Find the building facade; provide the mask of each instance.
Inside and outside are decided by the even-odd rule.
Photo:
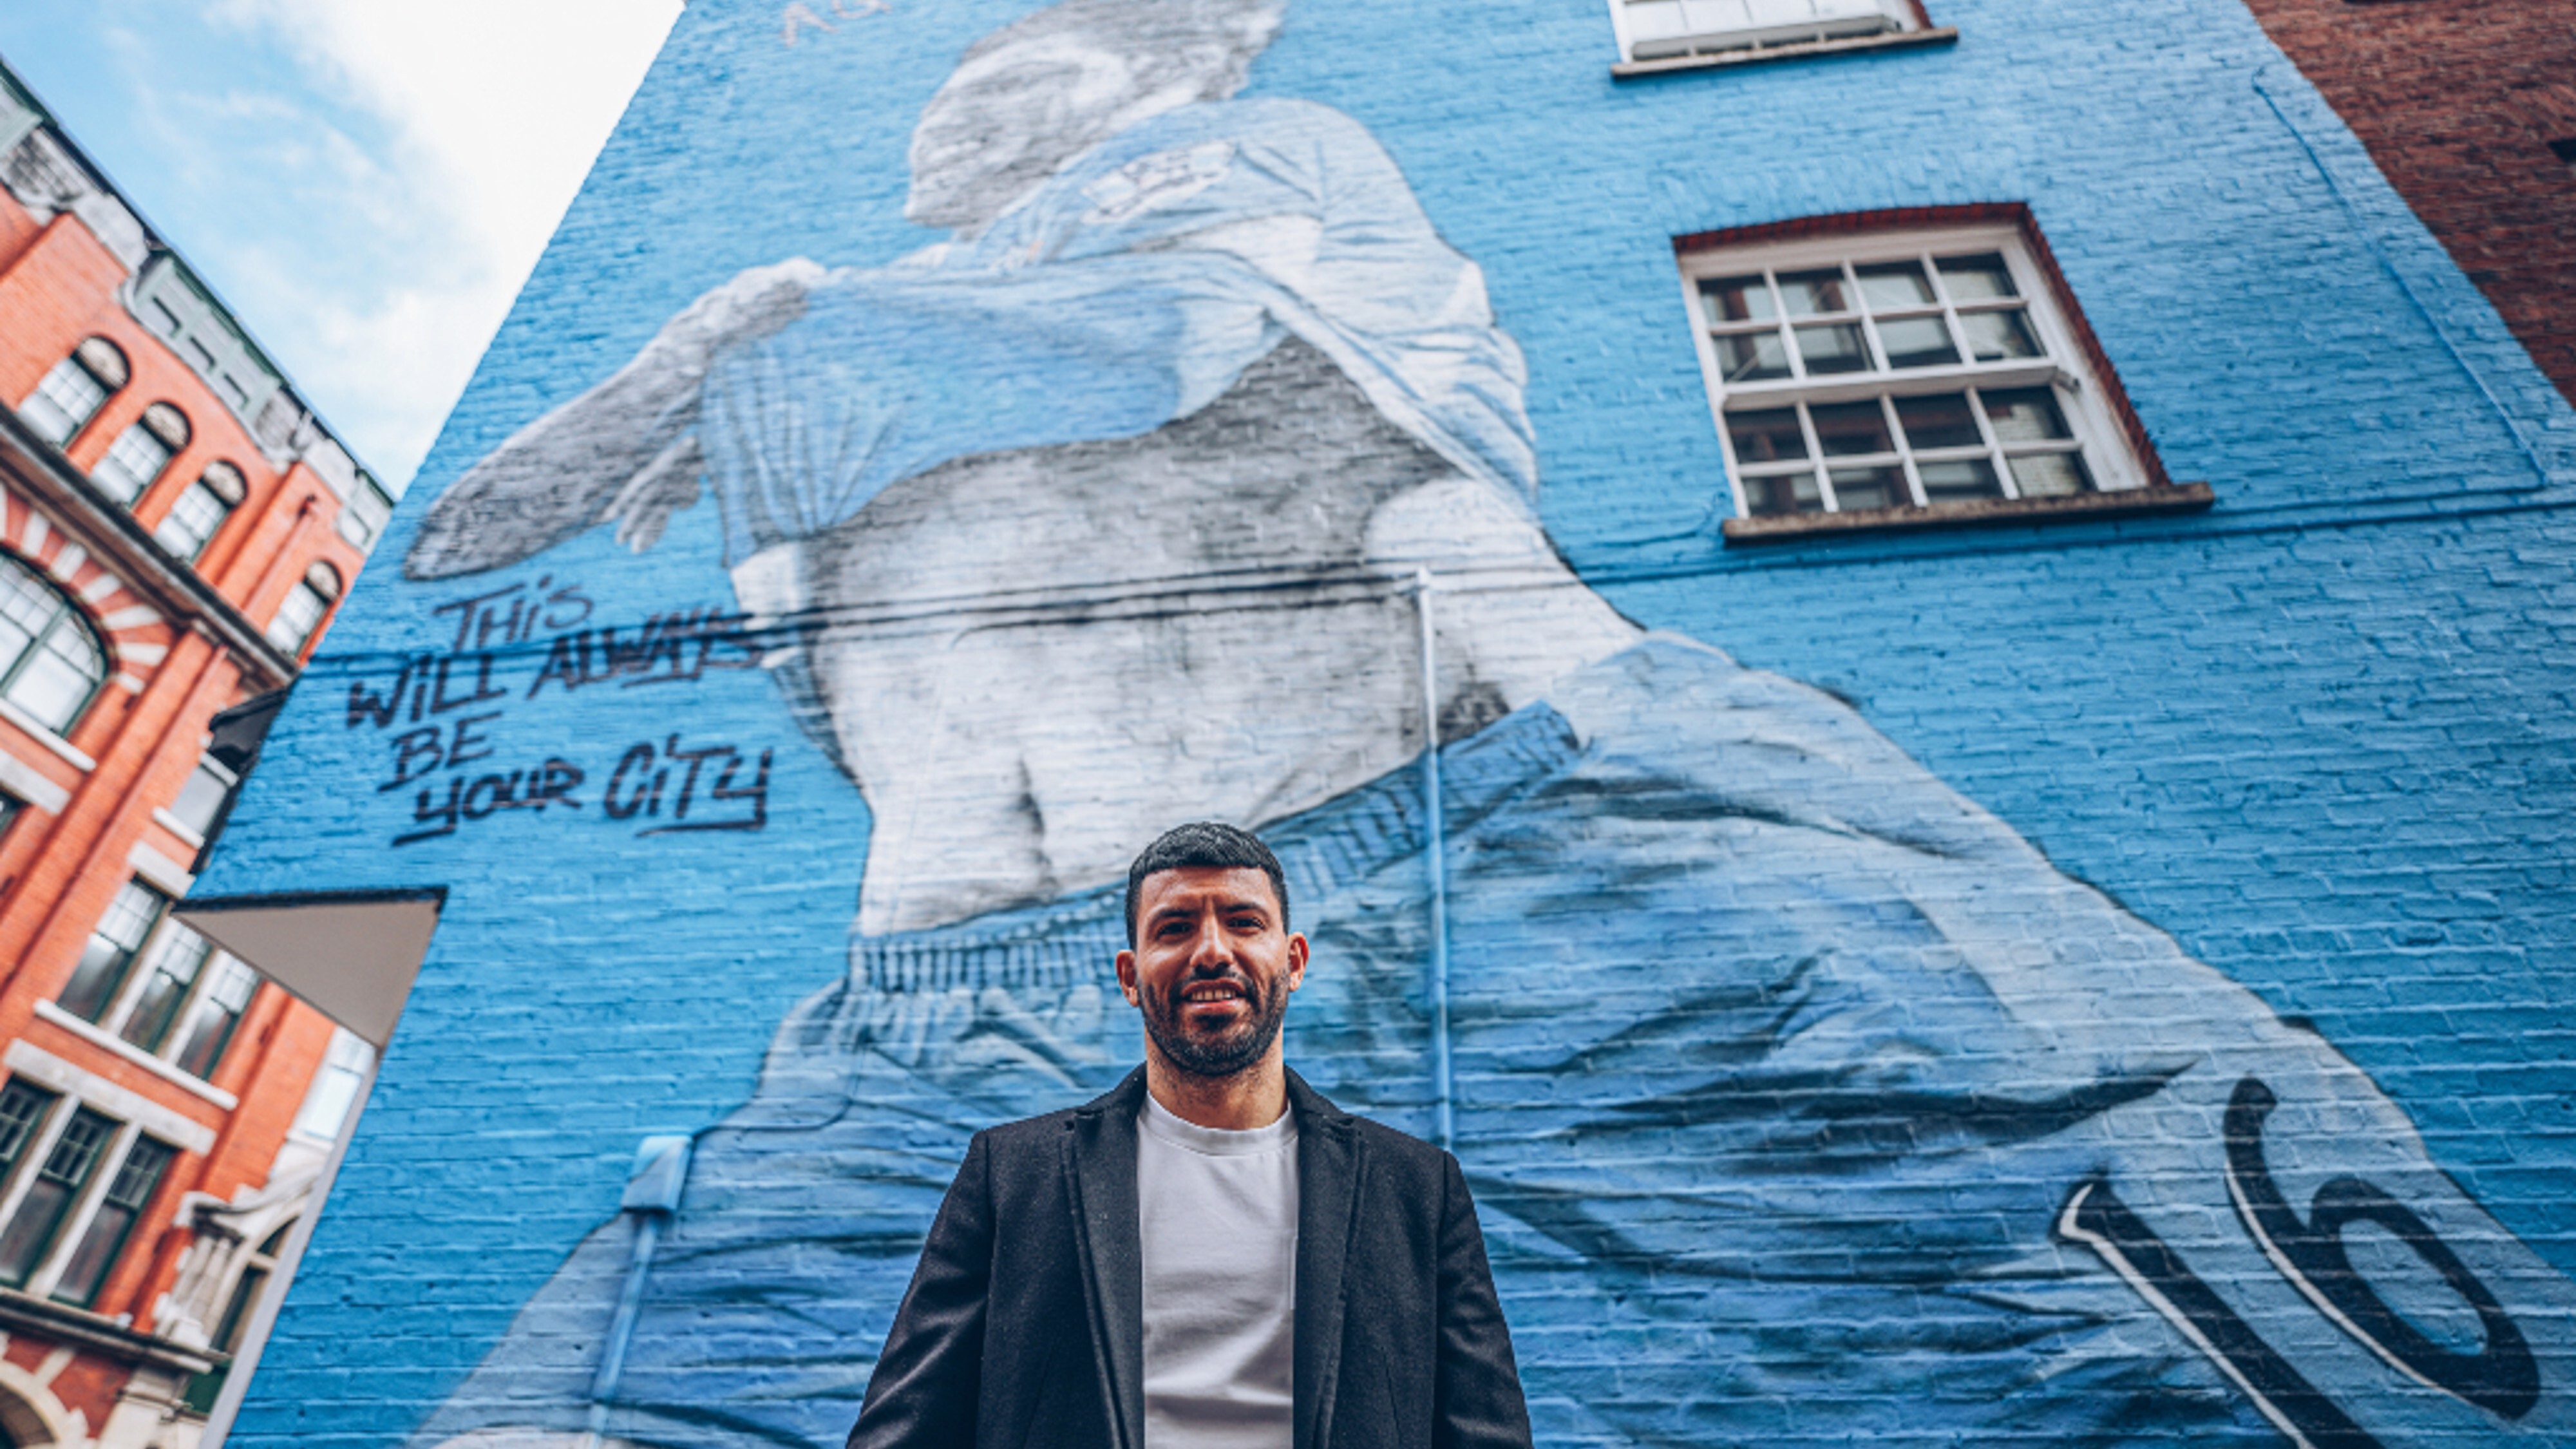
[[[0,67],[0,697],[0,1161],[0,1443],[191,1446],[325,1164],[366,1066],[364,1045],[172,916],[275,710],[391,506],[188,266],[150,231],[13,74]]]
[[[2253,9],[2275,41],[2345,119],[2391,183],[2483,292],[2563,393],[2576,397],[2576,28],[2545,7],[2486,6],[2453,0],[2253,0]]]
[[[2576,414],[2334,110],[2237,0],[1633,0],[1388,6],[1356,0],[698,0],[688,7],[386,534],[392,557],[309,665],[189,909],[205,930],[289,984],[371,963],[345,1019],[395,1021],[372,1101],[229,1436],[235,1445],[830,1447],[848,1431],[927,1224],[974,1130],[1104,1094],[1137,1060],[1140,1028],[1110,983],[1126,862],[1165,827],[1213,817],[1261,829],[1315,961],[1286,1019],[1289,1064],[1339,1103],[1454,1149],[1474,1192],[1542,1444],[2455,1445],[2576,1440],[2576,1156],[2567,623]]]

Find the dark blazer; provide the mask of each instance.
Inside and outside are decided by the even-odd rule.
[[[1137,1183],[1137,1120],[1146,1092],[1142,1067],[1089,1105],[978,1132],[935,1220],[847,1444],[853,1449],[1144,1449],[1142,1274]],[[1527,1449],[1531,1434],[1512,1352],[1470,1195],[1450,1153],[1338,1109],[1290,1071],[1286,1084],[1298,1127],[1299,1209],[1293,1361],[1293,1449]]]

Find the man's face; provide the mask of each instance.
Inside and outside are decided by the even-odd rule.
[[[1119,980],[1127,1001],[1139,1007],[1150,1039],[1174,1066],[1197,1077],[1229,1077],[1258,1063],[1275,1045],[1290,995],[1301,986],[1309,948],[1304,938],[1285,931],[1279,904],[1264,871],[1250,868],[1181,868],[1148,875],[1140,892],[1136,947],[1117,956]]]

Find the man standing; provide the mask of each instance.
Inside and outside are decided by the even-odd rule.
[[[1289,998],[1304,981],[1309,944],[1290,930],[1284,873],[1271,851],[1246,831],[1204,822],[1168,831],[1131,865],[1125,902],[1129,947],[1115,957],[1121,990],[1145,1026],[1145,1065],[1088,1105],[978,1132],[935,1220],[849,1440],[852,1449],[937,1445],[1116,1446],[1123,1449],[1319,1449],[1329,1445],[1528,1446],[1531,1437],[1509,1339],[1465,1179],[1449,1153],[1338,1109],[1284,1067],[1280,1030]]]

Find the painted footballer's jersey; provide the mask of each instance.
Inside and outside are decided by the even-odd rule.
[[[2340,1054],[2050,862],[1827,696],[1686,640],[1654,635],[1442,753],[1456,1150],[1477,1193],[1531,1402],[1548,1438],[1631,1443],[2126,1444],[2476,1445],[2575,1442],[2576,1292],[2435,1170],[2403,1114]],[[835,1445],[845,1436],[924,1234],[970,1132],[1104,1091],[1140,1051],[1133,1016],[1115,1001],[1109,957],[1123,944],[1118,887],[905,936],[854,941],[850,973],[783,1025],[754,1100],[700,1136],[677,1211],[649,1260],[622,1368],[605,1383],[598,1356],[633,1274],[636,1217],[618,1215],[587,1239],[414,1442],[524,1428],[674,1446]],[[1431,891],[1418,772],[1406,769],[1269,829],[1317,963],[1289,1013],[1289,1059],[1351,1110],[1427,1135],[1437,1106],[1428,976]]]
[[[889,268],[835,270],[806,296],[802,317],[773,335],[731,349],[708,374],[699,426],[708,486],[724,515],[729,565],[842,524],[886,486],[969,454],[1141,436],[1218,398],[1247,366],[1293,335],[1316,347],[1361,388],[1374,408],[1460,470],[1523,502],[1536,496],[1535,452],[1521,402],[1525,373],[1518,347],[1495,325],[1479,269],[1440,239],[1396,166],[1356,121],[1313,103],[1266,98],[1190,105],[1132,126],[1075,161],[975,239],[935,245]]]

